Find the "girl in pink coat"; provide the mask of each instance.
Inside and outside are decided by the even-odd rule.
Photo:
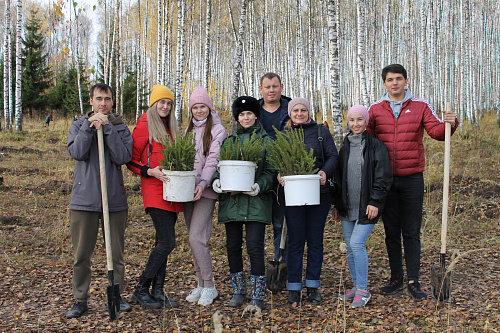
[[[210,181],[217,167],[221,143],[226,139],[226,132],[217,113],[213,108],[211,100],[206,89],[200,86],[195,88],[190,97],[189,106],[191,117],[186,132],[193,132],[195,136],[197,152],[195,162],[195,169],[197,170],[195,194],[193,201],[184,203],[184,215],[189,234],[189,238],[198,284],[185,299],[190,302],[196,302],[201,305],[206,306],[211,304],[218,294],[214,284],[210,251],[208,244],[211,233],[213,213],[216,200],[218,196],[211,188]]]

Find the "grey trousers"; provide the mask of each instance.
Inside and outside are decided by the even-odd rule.
[[[194,264],[199,286],[207,288],[214,287],[212,265],[210,251],[208,244],[210,238],[212,226],[213,213],[216,200],[202,197],[197,201],[184,203],[184,214],[187,227],[189,234],[189,240],[193,257]]]
[[[104,234],[103,222],[101,220],[102,213],[96,212],[70,210],[70,225],[72,241],[75,253],[73,269],[73,293],[76,300],[80,302],[85,301],[91,295],[88,294],[91,278],[91,259],[97,239],[99,229],[101,226]],[[124,244],[124,235],[127,221],[128,211],[123,211],[109,213],[110,220],[111,238],[113,257],[114,279],[114,283],[120,285],[120,293],[123,293],[124,275],[124,271],[125,267],[123,258]]]

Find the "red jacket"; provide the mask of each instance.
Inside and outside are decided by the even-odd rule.
[[[369,121],[367,129],[370,134],[384,142],[387,146],[389,150],[393,175],[398,176],[408,176],[419,172],[423,172],[425,168],[425,159],[423,140],[424,128],[433,139],[444,141],[445,125],[437,115],[427,101],[414,97],[403,103],[399,117],[395,117],[389,102],[385,100],[381,100],[373,104],[369,110]],[[452,135],[457,127],[458,121],[457,119],[455,125],[452,129]]]
[[[133,143],[132,160],[126,165],[131,171],[141,176],[141,185],[144,207],[146,209],[150,207],[161,209],[177,213],[183,211],[183,207],[182,203],[170,202],[163,199],[163,183],[158,179],[154,177],[145,177],[147,169],[146,167],[148,159],[147,155],[149,150],[149,135],[147,121],[147,115],[145,112],[138,121],[132,135]],[[161,148],[161,144],[153,140],[151,154],[149,157],[149,168],[154,168],[159,165],[162,158]],[[167,133],[170,134],[167,128]]]

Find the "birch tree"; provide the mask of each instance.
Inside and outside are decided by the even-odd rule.
[[[331,97],[332,123],[334,134],[334,138],[336,145],[340,148],[342,141],[342,122],[343,116],[341,108],[340,99],[339,57],[338,36],[339,9],[338,0],[329,0],[328,5],[328,18],[329,52],[329,69],[330,75]]]
[[[231,98],[233,102],[238,97],[240,86],[240,78],[242,57],[243,47],[243,42],[245,27],[246,16],[246,12],[248,0],[242,0],[237,39],[235,54],[233,69],[233,86]],[[231,117],[231,124],[230,122],[231,133],[236,127],[236,123],[233,117]],[[231,10],[231,8],[228,9]]]
[[[5,0],[5,33],[4,37],[3,72],[3,85],[4,93],[3,97],[4,115],[4,128],[12,130],[10,119],[10,115],[12,110],[10,108],[10,101],[11,97],[10,94],[9,87],[11,87],[11,55],[10,34],[11,36],[10,27],[11,24],[10,19],[10,0]]]
[[[206,13],[206,21],[205,26],[206,24],[205,34],[206,32],[205,39],[205,46],[204,67],[204,73],[203,77],[204,77],[203,83],[204,87],[208,89],[208,82],[210,70],[210,38],[211,16],[211,0],[207,0],[206,3],[207,8]]]
[[[162,54],[161,49],[163,38],[162,33],[163,35],[163,5],[163,0],[158,0],[157,19],[157,31],[158,29],[157,37],[158,43],[157,58],[156,81],[160,84],[164,84],[163,81],[163,72],[162,74],[163,69],[162,64],[163,64],[162,59],[166,55]]]
[[[16,50],[16,96],[15,94],[16,102],[16,108],[15,112],[16,124],[16,131],[22,131],[22,77],[21,79],[22,73],[22,56],[21,58],[22,50],[22,0],[17,0],[17,15]]]
[[[359,78],[360,82],[361,94],[361,99],[364,106],[369,106],[369,101],[366,81],[365,66],[365,0],[357,0],[357,16],[358,20],[357,31],[358,42],[357,55],[357,62]]]
[[[176,120],[177,120],[178,129],[181,130],[182,118],[182,86],[183,82],[184,62],[184,57],[185,33],[184,29],[185,17],[185,0],[178,0],[178,25],[177,30],[178,34],[177,43],[177,60],[176,81],[176,85],[175,92],[176,96],[175,111]]]

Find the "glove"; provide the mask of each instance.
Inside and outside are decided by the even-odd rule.
[[[220,194],[221,193],[222,193],[221,185],[220,180],[221,179],[215,179],[212,185],[212,187],[214,191],[215,192]]]
[[[260,187],[259,187],[258,183],[254,183],[251,188],[253,190],[249,191],[245,191],[241,193],[251,196],[256,196],[258,195],[260,191]]]

